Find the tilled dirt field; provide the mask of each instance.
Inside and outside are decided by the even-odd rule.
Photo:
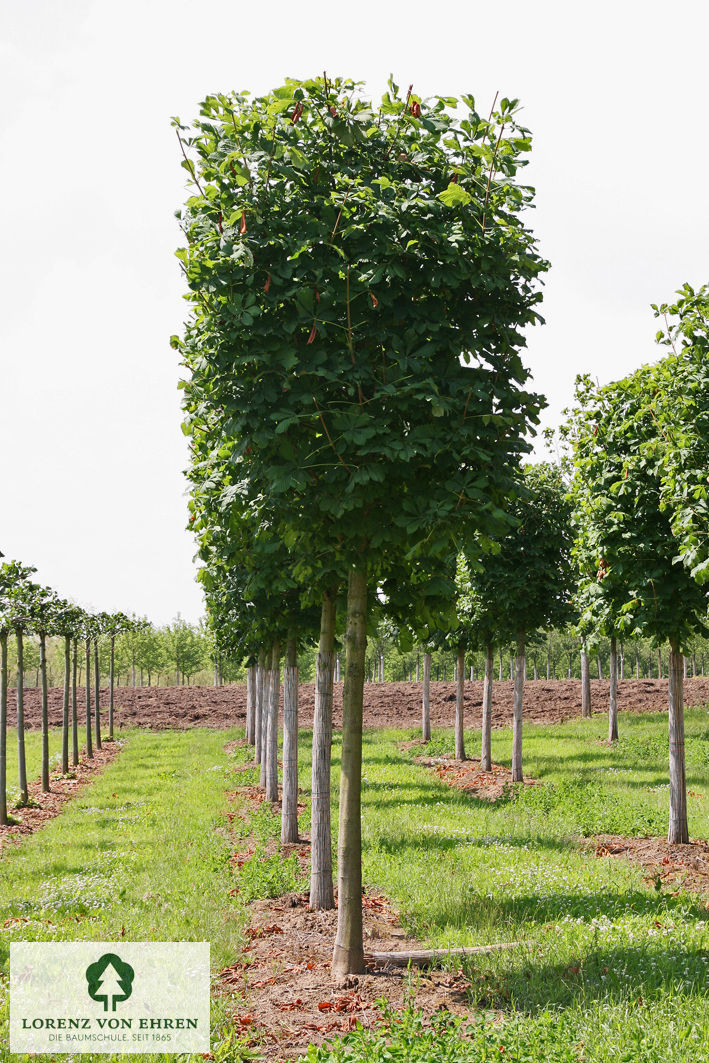
[[[134,726],[161,729],[201,726],[221,728],[245,724],[246,689],[244,684],[221,687],[170,687],[118,688],[115,693],[116,727]],[[364,690],[364,727],[403,728],[418,727],[421,715],[421,683],[366,683]],[[580,716],[581,689],[579,680],[539,681],[526,682],[524,713],[526,722],[554,723]],[[627,679],[619,684],[618,702],[620,711],[653,712],[667,711],[667,680]],[[431,682],[431,721],[434,728],[453,726],[455,712],[455,685],[451,682]],[[513,685],[510,680],[494,683],[493,726],[506,727],[511,726]],[[479,728],[481,719],[482,681],[466,682],[466,726]],[[685,679],[685,705],[692,706],[709,704],[709,677]],[[40,724],[40,691],[31,687],[24,692],[27,726],[37,728]],[[314,704],[313,683],[300,686],[300,718],[302,727],[311,727]],[[593,713],[607,711],[609,681],[595,680],[591,682]],[[49,693],[49,717],[51,727],[60,726],[62,717],[62,690],[54,687]],[[342,683],[335,684],[334,703],[334,725],[339,728],[342,717]],[[78,693],[79,720],[85,712],[84,693],[82,688]],[[14,691],[9,692],[9,719],[13,719]],[[102,692],[102,705],[107,705],[108,691]]]

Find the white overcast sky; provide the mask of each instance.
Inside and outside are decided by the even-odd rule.
[[[193,544],[187,530],[178,358],[167,342],[186,317],[182,279],[173,253],[180,236],[173,213],[187,194],[171,114],[190,121],[208,93],[238,89],[267,91],[287,76],[344,75],[365,81],[373,95],[381,93],[389,73],[422,95],[473,93],[484,112],[496,93],[520,98],[535,144],[526,177],[537,187],[537,211],[529,217],[553,270],[547,275],[543,327],[531,331],[526,359],[534,384],[550,401],[544,424],[557,424],[578,372],[588,371],[606,383],[657,357],[650,303],[667,300],[682,282],[707,282],[709,138],[706,133],[708,4],[700,2],[558,2],[450,0],[445,4],[360,0],[356,3],[200,0],[1,0],[0,335],[0,551],[39,567],[37,578],[89,608],[135,611],[163,624],[179,612],[193,621],[202,614],[201,594],[194,581]]]

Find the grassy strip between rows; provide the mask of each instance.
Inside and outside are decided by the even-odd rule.
[[[709,1062],[709,964],[706,898],[647,887],[640,869],[620,860],[600,859],[580,852],[575,836],[599,833],[664,834],[667,815],[666,716],[622,716],[618,747],[603,745],[604,719],[527,729],[524,771],[546,785],[514,792],[494,807],[442,785],[397,746],[414,732],[371,732],[365,736],[363,814],[365,880],[386,892],[402,910],[408,930],[432,945],[458,945],[507,940],[521,941],[519,949],[478,958],[467,970],[473,985],[469,1025],[442,1016],[433,1029],[423,1028],[415,1008],[416,978],[411,978],[412,1009],[389,1019],[386,1031],[359,1031],[328,1049],[309,1049],[309,1063],[423,1060],[433,1063],[477,1063],[488,1060],[689,1063]],[[265,807],[240,829],[264,844],[239,872],[239,894],[228,895],[234,883],[225,828],[226,790],[249,780],[249,773],[235,776],[229,765],[247,762],[244,749],[227,756],[223,744],[236,733],[199,731],[131,734],[121,757],[55,820],[0,862],[0,922],[18,916],[30,921],[8,926],[0,933],[2,968],[7,971],[8,940],[21,940],[210,940],[214,972],[238,958],[249,898],[282,893],[297,884],[295,865],[264,854],[265,844],[277,831],[278,817]],[[687,752],[691,834],[705,839],[709,831],[709,719],[703,710],[687,712]],[[217,1061],[236,1063],[250,1054],[230,1029],[224,1000],[213,998],[212,1049]],[[493,757],[509,763],[510,732],[494,732]],[[309,789],[309,736],[302,735],[301,787]],[[432,751],[450,749],[450,733],[435,736]],[[7,1053],[7,1024],[0,1033],[0,1051]],[[334,779],[339,769],[339,745],[333,749]],[[468,734],[471,755],[480,736]],[[163,1056],[131,1056],[146,1062]]]

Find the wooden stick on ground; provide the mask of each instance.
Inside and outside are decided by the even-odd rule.
[[[447,958],[487,953],[503,949],[515,948],[520,942],[508,942],[468,947],[428,950],[418,950],[399,952],[381,952],[365,953],[365,962],[367,966],[386,967],[407,967],[410,963],[415,966],[424,967],[433,966],[440,963]]]

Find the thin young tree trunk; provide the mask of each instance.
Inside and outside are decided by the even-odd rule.
[[[512,764],[512,782],[523,782],[522,757],[522,737],[523,703],[526,658],[525,653],[525,632],[520,630],[517,634],[515,665],[513,706],[513,741]]]
[[[109,737],[112,741],[114,737],[114,677],[115,655],[115,638],[112,635],[110,645],[109,682]],[[150,673],[149,675],[149,686],[150,684]]]
[[[635,651],[636,673],[636,678],[640,680],[640,664],[639,655],[637,649]]]
[[[247,669],[247,696],[246,719],[246,740],[248,745],[255,745],[255,713],[256,683],[256,667],[250,664]]]
[[[538,675],[537,662],[536,655],[533,659],[533,676],[534,680],[538,680]]]
[[[284,669],[283,750],[282,808],[281,843],[294,843],[298,841],[298,682],[297,641],[294,633],[290,633],[287,645]]]
[[[102,749],[100,717],[100,670],[99,661],[98,640],[94,640],[94,669],[95,703],[95,733],[96,749]],[[141,670],[141,688],[142,686],[142,668]]]
[[[316,682],[313,726],[311,816],[311,867],[309,904],[313,910],[329,910],[335,907],[332,867],[331,810],[331,761],[334,643],[336,605],[334,595],[324,593],[322,603],[319,649],[316,667]]]
[[[619,656],[618,675],[618,680],[623,682],[624,678],[624,663],[625,659],[623,643],[621,641],[620,646]]]
[[[455,727],[455,759],[462,761],[466,759],[464,740],[464,720],[465,698],[464,691],[465,669],[464,662],[465,652],[463,647],[458,647],[457,656],[456,679],[456,704]]]
[[[258,657],[258,662],[256,668],[256,673],[254,717],[254,733],[255,755],[255,763],[260,764],[262,757],[262,716],[263,712],[264,658],[264,652],[260,651]]]
[[[265,790],[267,783],[268,757],[268,738],[270,707],[270,690],[272,678],[271,661],[271,654],[265,654],[265,661],[263,673],[262,694],[261,741],[261,757],[259,779],[260,784]]]
[[[86,724],[86,754],[88,758],[93,758],[92,735],[92,715],[91,692],[91,640],[87,638],[85,642],[85,702]]]
[[[599,680],[603,678],[602,669],[602,660],[600,652],[597,655],[597,660],[598,676]]]
[[[265,787],[266,791],[266,799],[274,803],[278,801],[278,735],[280,683],[280,646],[277,639],[273,643],[270,675],[267,742],[266,775]]]
[[[687,815],[687,808],[684,733],[683,683],[682,654],[680,654],[678,640],[672,640],[670,646],[669,683],[669,765],[670,789],[668,843],[673,844],[684,844],[689,842]]]
[[[420,659],[418,655],[417,654],[416,665],[416,682],[418,683],[420,680]]]
[[[72,664],[72,765],[77,766],[79,762],[78,718],[77,699],[77,681],[78,659],[78,642],[76,638],[73,641]]]
[[[430,709],[430,689],[431,667],[431,653],[427,651],[424,655],[423,670],[422,703],[422,740],[427,743],[431,738]]]
[[[349,572],[348,582],[345,677],[343,695],[342,760],[339,801],[338,870],[338,921],[331,971],[335,977],[365,972],[362,924],[361,811],[362,730],[364,666],[366,647],[367,581],[366,565]]]
[[[22,630],[16,630],[17,661],[17,728],[18,750],[18,770],[19,806],[27,805],[29,799],[27,778],[25,744],[24,705],[24,655],[23,634]]]
[[[501,682],[503,679],[503,657],[502,648],[499,651],[499,681]]]
[[[61,770],[63,775],[67,775],[69,771],[69,712],[71,677],[71,640],[68,634],[65,638],[64,653],[64,676],[63,699],[62,732]]]
[[[485,650],[485,663],[482,710],[481,770],[489,772],[492,766],[491,757],[491,736],[493,689],[493,669],[494,665],[493,648],[491,644],[487,644]]]
[[[41,786],[44,793],[50,792],[49,777],[49,736],[48,713],[48,695],[46,649],[46,635],[45,631],[40,631],[39,637],[40,641],[40,666],[41,688],[41,727],[42,731],[41,740],[42,744],[41,765]]]
[[[8,631],[0,631],[0,825],[7,825],[8,821],[7,808],[7,702],[8,680]]]
[[[657,651],[658,665],[658,679],[662,679],[662,656],[661,649],[659,646]]]
[[[610,640],[610,658],[609,662],[610,680],[609,711],[609,727],[608,738],[609,742],[617,741],[618,737],[618,719],[617,696],[618,674],[618,661],[616,637],[612,636]]]
[[[592,714],[591,706],[590,667],[588,655],[584,644],[581,648],[581,712],[582,718],[590,718]]]

